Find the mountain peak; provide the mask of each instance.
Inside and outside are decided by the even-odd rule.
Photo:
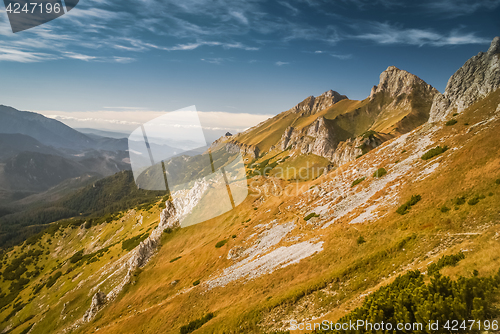
[[[495,37],[486,53],[482,52],[466,61],[464,65],[451,76],[447,84],[444,94],[440,94],[435,97],[431,111],[430,123],[444,119],[452,112],[461,112],[478,100],[483,98],[500,87],[500,59],[497,55],[500,51],[500,37]]]
[[[378,93],[383,92],[387,93],[393,97],[398,96],[402,94],[410,94],[413,89],[415,85],[424,85],[428,88],[432,87],[426,83],[418,77],[404,70],[402,70],[394,66],[389,66],[386,70],[381,73],[380,78],[379,84],[373,87],[370,95],[370,99],[373,99],[374,95]]]
[[[294,113],[301,113],[305,115],[313,114],[317,112],[325,109],[342,100],[347,99],[347,96],[339,94],[337,91],[329,90],[316,97],[312,96],[308,97],[290,110]]]
[[[492,41],[487,53],[490,54],[500,53],[500,37],[498,36],[492,40]]]

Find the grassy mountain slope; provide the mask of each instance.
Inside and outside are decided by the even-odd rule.
[[[381,74],[380,88],[372,93],[369,98],[362,101],[344,99],[323,110],[311,113],[299,113],[292,108],[232,138],[241,144],[257,146],[261,152],[267,152],[278,143],[287,128],[292,127],[299,131],[313,124],[318,118],[323,117],[331,122],[339,141],[344,141],[348,139],[357,137],[368,131],[373,131],[394,136],[408,132],[427,121],[433,98],[437,91],[417,77],[405,71],[400,70],[394,67],[390,67]],[[306,102],[309,98],[301,102],[298,107]]]
[[[424,271],[431,262],[437,262],[442,256],[464,252],[466,257],[454,266],[441,268],[441,272],[455,279],[462,275],[471,277],[475,269],[480,277],[495,275],[500,267],[498,252],[500,229],[500,157],[496,148],[500,137],[500,91],[496,91],[455,117],[456,122],[423,125],[411,132],[388,141],[359,158],[315,180],[304,182],[291,182],[275,178],[256,177],[248,180],[251,192],[245,201],[234,210],[200,224],[164,233],[159,250],[143,268],[134,272],[132,280],[112,303],[106,304],[92,321],[72,327],[91,305],[92,296],[99,290],[108,294],[120,280],[122,273],[118,269],[127,259],[128,249],[157,223],[162,203],[157,201],[150,207],[122,213],[103,224],[84,229],[68,224],[32,243],[14,247],[2,257],[2,278],[0,282],[4,301],[13,291],[19,293],[0,309],[1,328],[17,334],[32,326],[32,333],[61,333],[68,328],[79,333],[179,333],[182,327],[197,319],[203,325],[193,333],[266,333],[287,329],[291,319],[308,322],[314,317],[335,321],[363,303],[366,295],[394,281],[395,276],[417,269]],[[38,257],[38,262],[21,261],[27,270],[14,279],[4,272],[18,258],[31,252],[30,258]],[[82,249],[86,261],[71,258]],[[429,151],[438,154],[429,159],[421,159]],[[43,247],[44,255],[33,255]]]

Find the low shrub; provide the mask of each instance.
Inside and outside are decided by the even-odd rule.
[[[228,241],[229,240],[225,239],[223,240],[222,240],[216,243],[215,247],[218,248],[220,248],[225,245]]]
[[[357,185],[366,179],[366,177],[361,177],[363,178],[356,179],[356,180],[352,182],[351,188]]]
[[[407,214],[411,208],[413,206],[421,200],[421,196],[419,195],[413,195],[410,200],[405,203],[399,207],[396,211],[398,214],[403,215]]]
[[[421,158],[423,160],[428,160],[447,151],[449,149],[448,146],[442,146],[444,147],[438,146],[437,147],[430,150],[425,153]]]
[[[500,270],[495,276],[479,277],[476,271],[473,277],[461,277],[455,280],[449,277],[437,275],[431,278],[430,282],[426,281],[424,276],[418,271],[411,271],[399,276],[391,283],[378,289],[365,298],[361,305],[346,315],[336,321],[339,323],[355,323],[363,320],[365,324],[376,321],[391,324],[394,329],[398,323],[405,323],[412,319],[423,319],[424,325],[427,319],[453,319],[458,316],[462,319],[472,319],[483,322],[489,319],[496,319],[497,313],[495,302],[500,281]],[[367,330],[363,327],[358,331],[355,326],[353,329],[341,330],[319,329],[315,331],[316,334],[337,333],[347,334],[364,333],[396,333],[396,331],[383,331]],[[449,331],[439,330],[438,333],[476,333],[477,324],[474,329],[469,331],[469,327]],[[419,333],[430,332],[425,330],[417,330],[413,331],[397,331],[403,333]]]
[[[465,204],[466,200],[466,197],[465,196],[461,196],[459,197],[458,197],[454,199],[453,200],[453,204],[457,205],[461,205]]]
[[[149,236],[149,233],[146,232],[146,233],[138,235],[134,237],[122,241],[122,249],[127,251],[131,251],[133,249],[137,246]]]
[[[47,288],[49,288],[51,287],[57,282],[58,278],[62,276],[62,272],[60,270],[53,275],[50,276],[45,284]]]
[[[445,123],[446,126],[451,126],[456,124],[457,122],[457,120],[453,119],[450,120]]]
[[[310,219],[315,217],[319,217],[320,215],[314,212],[313,212],[309,214],[303,218],[306,221],[310,220]]]
[[[378,178],[383,176],[387,174],[387,170],[386,172],[385,168],[379,168],[373,175],[373,177],[378,177]]]
[[[188,325],[185,325],[180,328],[180,334],[188,334],[198,329],[203,326],[203,325],[214,317],[214,313],[209,313],[203,317],[190,322]]]
[[[454,266],[461,260],[465,258],[465,256],[463,252],[459,252],[459,253],[453,255],[449,255],[443,256],[439,259],[437,263],[433,263],[428,266],[427,269],[428,275],[434,275],[438,273],[440,269],[441,269],[447,266]]]
[[[200,280],[197,280],[193,282],[193,286],[196,286],[200,284]]]
[[[470,205],[472,206],[478,204],[481,198],[480,196],[476,195],[467,202],[469,206]]]
[[[80,261],[83,257],[83,251],[84,253],[83,249],[77,252],[69,259],[70,263],[76,263]]]
[[[180,256],[177,257],[170,260],[170,263],[172,263],[180,259],[182,257]]]
[[[29,333],[31,329],[35,324],[36,323],[34,323],[30,325],[22,331],[21,330],[20,334],[25,334]]]
[[[356,241],[358,245],[360,245],[366,242],[366,241],[363,236],[359,236],[357,239],[357,241]]]
[[[446,205],[443,205],[440,209],[441,212],[445,213],[449,211],[450,211],[450,207],[449,209]]]

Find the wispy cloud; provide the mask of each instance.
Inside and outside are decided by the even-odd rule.
[[[334,53],[327,51],[319,50],[317,50],[313,52],[309,51],[304,51],[305,53],[318,54],[322,54],[329,55],[335,58],[343,60],[350,59],[354,56],[351,54],[342,54]]]
[[[86,55],[72,52],[65,52],[66,57],[74,59],[80,59],[78,60],[89,61],[94,60],[98,57]]]
[[[470,44],[479,44],[490,43],[489,39],[479,37],[473,32],[464,33],[459,30],[452,30],[451,32],[444,34],[436,32],[430,29],[424,29],[404,28],[386,23],[373,22],[366,25],[365,29],[371,32],[363,32],[352,37],[356,39],[360,39],[369,40],[379,44],[404,44],[420,46],[428,45],[435,46],[459,45]]]
[[[230,14],[231,15],[237,20],[241,23],[247,25],[249,24],[249,20],[248,19],[242,12],[235,11],[231,11]]]
[[[394,0],[340,0],[334,4],[326,0],[277,0],[278,12],[264,0],[164,0],[160,1],[144,0],[123,0],[115,11],[110,0],[90,0],[82,2],[70,12],[56,20],[19,34],[12,34],[5,11],[0,12],[0,46],[3,50],[0,54],[0,61],[37,62],[64,58],[90,62],[104,62],[128,63],[145,56],[149,52],[192,52],[204,48],[213,48],[211,58],[203,58],[206,63],[213,59],[229,57],[225,51],[259,51],[274,48],[291,48],[300,43],[316,43],[317,53],[324,53],[341,60],[352,58],[350,51],[341,50],[337,52],[323,51],[348,40],[366,40],[382,45],[402,44],[418,46],[438,46],[485,43],[489,40],[464,29],[445,32],[425,27],[425,23],[414,29],[391,23],[384,23],[351,19],[336,13],[333,8],[350,8],[354,6],[362,10],[377,6],[392,10],[402,5]],[[500,0],[482,0],[471,2],[464,0],[425,0],[423,5],[410,5],[421,12],[447,13],[451,15],[464,15],[483,9],[496,9],[500,4]],[[329,20],[308,20],[313,13]],[[331,15],[337,15],[336,20],[332,19]]]
[[[8,61],[25,63],[38,62],[57,59],[57,57],[53,55],[47,53],[35,52],[30,52],[21,50],[14,48],[8,48],[0,46],[0,61]]]
[[[333,57],[341,60],[345,60],[350,59],[352,58],[352,54],[329,54]]]
[[[421,3],[422,8],[430,13],[441,15],[445,14],[451,17],[456,17],[471,14],[479,10],[492,10],[497,9],[500,5],[500,0],[477,0],[473,1],[465,0],[440,0],[436,1],[430,1]]]
[[[279,1],[278,3],[283,6],[290,10],[293,15],[297,15],[301,12],[297,8],[290,4],[290,2],[284,1]]]
[[[192,50],[196,49],[202,46],[220,46],[225,49],[241,49],[249,51],[255,51],[260,49],[257,47],[252,47],[244,45],[238,42],[234,43],[228,43],[209,41],[198,42],[185,44],[180,44],[170,47],[156,47],[168,51]]]
[[[277,61],[275,64],[275,65],[280,66],[282,66],[290,64],[290,62]]]
[[[213,64],[217,64],[217,65],[221,64],[224,60],[223,58],[202,58],[201,60],[205,62]]]

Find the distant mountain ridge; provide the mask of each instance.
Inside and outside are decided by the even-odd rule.
[[[0,133],[0,161],[6,159],[10,158],[20,153],[25,151],[34,152],[57,155],[61,155],[61,152],[51,147],[44,145],[37,140],[29,136],[21,134],[6,134]]]
[[[0,105],[0,133],[13,134],[17,133],[27,135],[32,137],[44,144],[59,148],[89,148],[94,145],[94,141],[87,136],[58,121],[33,112],[24,111],[20,111],[11,107]]]
[[[101,140],[92,138],[82,133],[77,131],[61,122],[57,120],[49,118],[37,113],[26,111],[21,111],[11,107],[0,105],[0,133],[7,134],[21,134],[29,136],[37,140],[41,143],[45,145],[60,149],[80,150],[87,149],[120,150],[126,150],[126,145],[123,140],[108,138]]]

